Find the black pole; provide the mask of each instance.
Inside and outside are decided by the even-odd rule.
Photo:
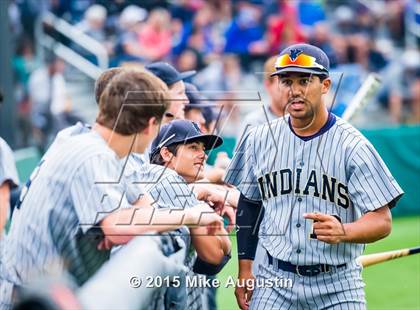
[[[16,106],[14,95],[14,83],[12,63],[13,47],[13,38],[11,32],[8,13],[9,1],[0,0],[0,91],[3,96],[3,101],[0,105],[0,136],[6,140],[12,148],[15,146],[16,130],[17,127]]]

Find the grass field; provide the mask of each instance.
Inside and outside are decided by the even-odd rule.
[[[395,260],[368,267],[363,272],[363,277],[366,284],[366,293],[369,310],[373,309],[379,310],[420,309],[420,254]],[[364,254],[374,253],[420,245],[420,217],[394,218],[392,234],[385,239],[372,244],[368,245]],[[219,288],[217,298],[218,306],[220,310],[225,310],[238,309],[234,295],[234,289],[226,288]],[[233,251],[232,259],[219,276],[221,283],[225,284],[227,276],[232,275],[236,277],[237,273],[237,267],[236,238],[232,237]]]

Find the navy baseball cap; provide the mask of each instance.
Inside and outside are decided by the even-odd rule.
[[[197,87],[194,85],[190,83],[186,82],[185,85],[185,92],[189,100],[189,104],[186,105],[185,110],[186,112],[190,109],[200,109],[203,116],[206,122],[207,125],[215,119],[214,111],[213,113],[212,107],[215,105],[210,103],[209,103],[207,99],[203,96],[200,93]]]
[[[191,121],[187,120],[175,120],[162,126],[157,136],[153,141],[151,147],[150,158],[152,158],[162,147],[166,147],[175,144],[183,143],[181,144],[189,143],[197,141],[199,142],[203,142],[206,150],[210,150],[219,146],[223,143],[223,139],[216,135],[207,134],[203,134],[197,124]]]
[[[164,62],[156,62],[145,66],[145,68],[151,72],[158,77],[169,86],[179,81],[186,79],[195,75],[197,73],[194,70],[190,71],[180,72],[173,67],[173,66],[168,63]]]
[[[275,72],[270,75],[273,76],[290,72],[298,72],[329,76],[330,63],[327,55],[319,48],[315,46],[307,44],[294,44],[283,50],[278,57],[275,63]]]
[[[204,107],[208,107],[212,106],[204,96],[200,94],[200,92],[196,86],[190,83],[186,82],[185,83],[185,92],[189,100],[189,104],[187,104],[185,108],[186,110],[191,109],[203,109]]]

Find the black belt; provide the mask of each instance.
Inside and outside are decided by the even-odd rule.
[[[346,263],[338,265],[319,264],[313,265],[295,265],[289,262],[284,261],[273,258],[267,251],[269,265],[273,265],[273,267],[277,267],[279,269],[297,274],[300,276],[315,276],[321,273],[328,273],[335,269],[346,267],[347,265]]]

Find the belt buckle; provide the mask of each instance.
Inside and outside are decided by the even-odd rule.
[[[296,265],[296,273],[300,276],[315,276],[321,273],[322,271],[320,266],[317,266],[317,268],[311,268],[305,269],[305,274],[301,274],[298,268],[302,266]]]
[[[299,265],[296,265],[296,269],[295,267],[297,275],[301,277],[304,275],[300,274],[299,269]]]
[[[322,272],[325,273],[330,273],[332,272],[332,268],[331,266],[327,264],[323,264],[323,266],[322,264],[323,268]]]

